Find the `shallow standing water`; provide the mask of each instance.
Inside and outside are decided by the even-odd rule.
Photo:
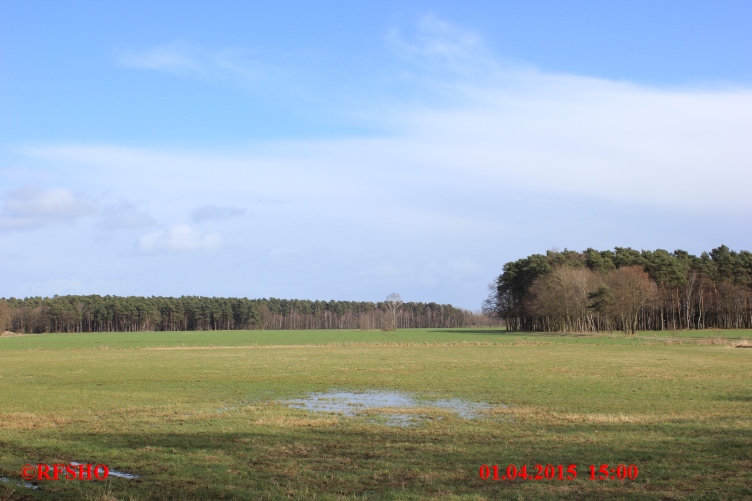
[[[485,402],[471,402],[457,398],[432,400],[419,398],[411,394],[396,391],[376,390],[357,392],[331,390],[327,392],[310,393],[309,398],[285,400],[280,402],[293,408],[341,414],[347,416],[355,416],[369,409],[400,409],[431,408],[448,410],[453,412],[463,419],[473,419],[479,417],[483,412],[493,407]],[[391,426],[409,426],[418,422],[424,418],[417,415],[385,411],[381,413],[385,418],[384,424]]]
[[[33,490],[39,490],[39,487],[30,483],[21,482],[9,479],[10,478],[4,477],[0,477],[0,482],[3,482],[18,486],[22,486]]]
[[[108,476],[118,477],[123,478],[130,479],[134,479],[139,478],[139,475],[128,473],[118,471],[114,470],[108,468]],[[69,464],[76,466],[83,464],[78,462],[72,462]],[[97,472],[98,474],[103,475],[103,470],[100,468]]]

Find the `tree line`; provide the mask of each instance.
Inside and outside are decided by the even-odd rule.
[[[489,286],[490,294],[482,308],[487,314],[502,318],[510,329],[536,331],[621,331],[632,333],[638,330],[670,330],[715,328],[732,329],[752,329],[752,253],[745,251],[736,252],[723,245],[697,257],[682,250],[671,252],[661,249],[649,251],[618,247],[613,250],[600,251],[590,248],[582,252],[567,250],[535,254],[504,265],[502,274]]]
[[[486,316],[444,304],[415,302],[401,303],[398,314],[389,310],[389,302],[318,301],[306,300],[227,298],[190,296],[174,297],[156,297],[80,295],[0,299],[0,332],[7,330],[23,333],[165,331],[277,329],[357,329],[459,327],[488,324]]]

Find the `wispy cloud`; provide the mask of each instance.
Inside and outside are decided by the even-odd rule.
[[[131,50],[126,50],[121,52],[116,56],[119,63],[125,66],[133,68],[154,70],[173,73],[202,73],[204,69],[201,61],[194,55],[190,54],[189,49],[181,44],[174,43],[172,44],[158,46],[139,51]]]
[[[36,186],[26,186],[6,193],[2,198],[2,208],[0,208],[0,229],[9,230],[31,229],[51,225],[69,223],[82,217],[95,214],[98,210],[98,205],[92,200],[84,196],[75,194],[67,189],[61,188],[46,189]]]
[[[193,221],[198,222],[208,221],[212,220],[217,221],[224,220],[245,215],[247,213],[247,209],[228,206],[205,205],[194,209],[191,213],[191,217]]]
[[[218,50],[211,50],[179,41],[139,50],[130,49],[119,51],[115,57],[117,62],[123,66],[136,69],[156,71],[184,76],[190,76],[212,80],[221,79],[227,77],[238,78],[244,81],[256,81],[262,73],[246,60],[244,52],[237,49],[229,48]]]
[[[498,62],[491,52],[486,46],[479,34],[448,22],[428,13],[419,19],[411,36],[406,36],[402,31],[395,28],[388,32],[386,39],[397,55],[424,70],[430,68],[448,70],[468,77],[480,71],[498,70]]]
[[[181,225],[175,225],[165,230],[156,231],[145,235],[140,238],[138,244],[138,249],[146,253],[179,253],[214,250],[220,247],[223,242],[221,237],[215,233],[202,233],[188,225],[183,224]]]

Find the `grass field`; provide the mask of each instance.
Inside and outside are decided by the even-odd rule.
[[[582,499],[752,499],[752,350],[733,347],[752,343],[752,331],[714,331],[591,336],[514,333],[490,329],[378,331],[270,331],[90,334],[51,334],[0,338],[0,478],[0,499]],[[399,411],[423,417],[412,426],[389,426],[375,409],[353,417],[292,408],[279,401],[331,390],[397,390],[426,399],[459,399],[490,404],[480,417],[468,420],[446,409],[427,406]],[[105,482],[37,481],[38,491],[22,486],[19,470],[26,463],[70,463],[104,463],[111,469],[140,475],[135,479],[111,477]],[[483,481],[479,478],[480,465],[529,465],[579,465],[576,480]],[[635,464],[640,470],[637,480],[589,480],[589,465]]]

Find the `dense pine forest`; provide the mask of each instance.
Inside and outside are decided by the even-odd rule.
[[[717,328],[730,329],[752,329],[752,254],[748,251],[735,252],[723,245],[697,257],[681,250],[670,252],[664,250],[648,251],[617,247],[612,251],[598,251],[590,248],[582,252],[570,251],[548,251],[546,255],[536,254],[504,265],[503,272],[490,287],[491,293],[483,308],[486,313],[502,318],[510,329],[535,331],[621,331],[632,333],[638,330],[667,330]]]
[[[0,299],[0,332],[6,330],[25,333],[62,332],[106,332],[270,329],[369,329],[394,328],[394,321],[397,328],[458,327],[488,323],[488,318],[448,305],[414,302],[400,303],[397,310],[390,311],[389,304],[368,302],[227,298],[184,296],[179,298],[163,297],[74,296],[68,295],[49,298]]]

